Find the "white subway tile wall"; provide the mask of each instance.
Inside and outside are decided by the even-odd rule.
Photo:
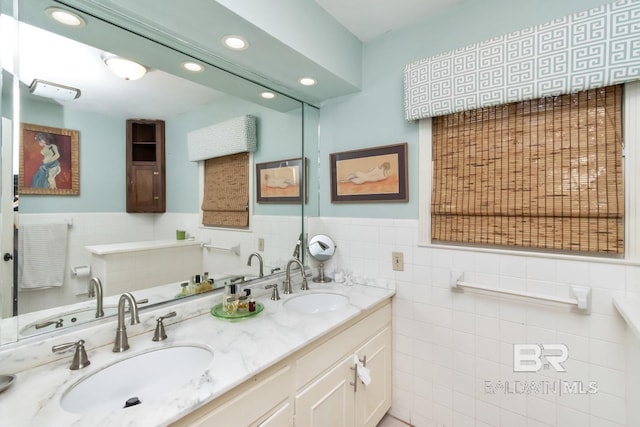
[[[560,427],[572,426],[613,427],[640,425],[639,393],[634,386],[640,383],[640,370],[631,361],[640,361],[640,345],[612,304],[612,297],[638,293],[640,289],[640,267],[618,263],[598,263],[417,246],[418,222],[414,220],[321,217],[309,219],[309,236],[321,233],[332,237],[338,245],[334,257],[324,265],[326,272],[342,271],[354,281],[394,280],[397,290],[393,304],[393,403],[390,414],[417,427],[495,426]],[[592,315],[575,314],[563,305],[469,291],[462,293],[449,291],[451,270],[464,272],[464,281],[541,294],[569,297],[569,284],[592,286]],[[537,372],[514,372],[514,344],[564,344],[569,358],[562,364],[566,371],[558,372],[551,366],[544,366]],[[391,252],[404,252],[404,271],[392,271]]]
[[[120,293],[133,283],[142,286],[149,284],[164,284],[188,279],[192,275],[204,271],[217,272],[232,272],[245,271],[258,273],[257,264],[246,266],[248,255],[258,249],[258,237],[264,238],[265,250],[263,254],[266,272],[277,266],[283,267],[291,257],[300,234],[301,226],[300,216],[252,216],[251,232],[224,229],[204,228],[200,225],[200,215],[183,213],[147,214],[109,213],[90,213],[38,214],[20,214],[20,223],[72,222],[68,236],[68,253],[64,284],[61,288],[36,292],[21,292],[19,296],[20,314],[56,306],[86,301],[89,277],[75,278],[69,273],[72,266],[90,265],[92,258],[84,246],[139,241],[175,239],[175,229],[183,229],[197,239],[223,248],[240,247],[240,255],[227,254],[195,247],[178,254],[174,251],[153,250],[114,256],[119,262],[110,264],[109,278],[104,277],[105,267],[97,261],[91,274],[98,276],[106,287],[113,285],[111,294]],[[157,267],[164,266],[174,269],[174,276],[168,281],[166,271]]]

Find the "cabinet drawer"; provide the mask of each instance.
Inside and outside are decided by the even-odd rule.
[[[329,367],[340,361],[355,348],[361,344],[374,333],[390,323],[391,319],[391,305],[387,304],[367,317],[335,336],[318,345],[316,348],[298,358],[296,362],[296,376],[295,385],[297,391],[319,375]]]
[[[280,420],[289,417],[285,412],[291,408],[286,402],[289,397],[291,378],[291,370],[288,365],[269,375],[260,374],[225,395],[220,399],[216,400],[193,412],[175,423],[173,427],[183,426],[196,427],[219,426],[248,426],[255,425],[274,412],[278,414],[276,418]],[[273,409],[283,406],[280,411]],[[266,425],[277,425],[272,423]]]

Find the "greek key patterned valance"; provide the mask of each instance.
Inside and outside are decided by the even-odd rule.
[[[405,116],[408,121],[493,105],[581,91],[640,79],[640,0],[620,0],[583,12],[425,59],[406,65],[404,73],[405,101]]]
[[[188,157],[190,161],[198,161],[230,155],[243,152],[255,152],[257,147],[256,120],[254,116],[247,115],[238,117],[219,123],[200,129],[189,132],[187,136],[188,144]]]

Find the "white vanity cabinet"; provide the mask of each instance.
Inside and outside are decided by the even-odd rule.
[[[291,368],[288,364],[284,363],[259,374],[226,394],[177,421],[173,426],[207,427],[212,426],[251,426],[272,427],[289,426],[293,411],[293,406],[289,399],[290,395],[292,376]]]
[[[391,406],[391,392],[392,388],[391,373],[391,329],[390,324],[358,350],[356,354],[366,356],[366,367],[370,369],[372,380],[369,385],[359,384],[356,393],[356,426],[375,427]]]
[[[388,301],[298,351],[283,361],[265,371],[175,423],[174,426],[208,426],[233,425],[271,427],[293,426],[298,427],[336,427],[375,426],[391,406],[391,305]],[[366,367],[370,369],[371,383],[366,387],[355,373],[354,353],[363,361],[366,356]]]
[[[295,427],[352,426],[375,426],[391,406],[391,349],[390,306],[388,304],[343,332],[326,341],[313,350],[297,359],[296,363],[297,389],[295,404]],[[371,382],[367,387],[356,375],[354,353],[362,360],[366,360],[366,367],[370,370]],[[325,369],[310,381],[310,376],[322,367]]]
[[[353,375],[349,370],[353,366],[352,357],[348,357],[314,381],[306,388],[296,395],[295,403],[296,407],[295,426],[327,426],[338,427],[355,426],[355,394],[352,382]]]

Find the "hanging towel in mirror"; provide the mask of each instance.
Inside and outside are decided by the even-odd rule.
[[[68,225],[63,223],[53,224],[21,224],[18,233],[18,281],[20,289],[31,290],[63,286],[66,260]]]

